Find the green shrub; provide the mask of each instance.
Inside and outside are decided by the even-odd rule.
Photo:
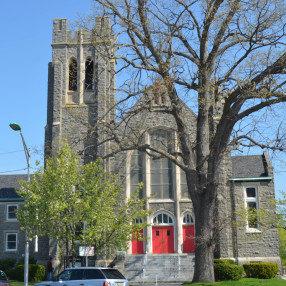
[[[245,264],[243,265],[244,271],[245,271],[248,278],[255,278],[266,279],[270,279],[275,277],[278,271],[278,267],[279,268],[277,263],[272,263],[261,262],[257,263],[251,263]]]
[[[234,260],[230,259],[214,259],[214,264],[227,263],[231,264],[235,264]]]
[[[45,266],[41,265],[32,264],[30,265],[29,266],[29,280],[32,281],[38,282],[44,280],[45,276]]]
[[[3,258],[5,259],[0,259],[0,269],[5,272],[5,273],[8,277],[8,278],[10,277],[10,273],[11,271],[14,267],[16,263],[16,259],[10,258]]]
[[[218,281],[226,281],[231,280],[236,281],[241,279],[243,274],[243,267],[238,265],[233,264],[226,262],[220,262],[218,263],[214,263],[215,280]]]
[[[5,272],[7,270],[14,267],[16,263],[16,259],[10,258],[3,258],[5,259],[1,259],[0,262],[0,269]]]
[[[29,281],[36,281],[36,282],[44,280],[45,274],[45,267],[41,265],[31,264],[29,264],[29,278],[28,276]],[[24,265],[17,265],[13,271],[11,272],[11,276],[10,278],[11,280],[24,281]]]

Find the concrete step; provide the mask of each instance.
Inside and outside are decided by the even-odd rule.
[[[143,255],[126,255],[123,268],[121,270],[126,277],[129,281],[144,282],[151,282],[158,281],[156,282],[170,281],[190,281],[193,275],[194,269],[195,256],[192,254],[180,254],[182,255],[174,254],[145,254]]]

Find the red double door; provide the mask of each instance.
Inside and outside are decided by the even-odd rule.
[[[184,226],[183,227],[183,253],[194,253],[195,251],[195,240],[194,225],[186,225]]]
[[[152,229],[152,238],[153,252],[154,254],[167,253],[174,253],[174,227],[172,226],[153,226]]]
[[[143,239],[142,241],[143,235],[143,229],[139,231],[138,232],[133,234],[132,237],[132,254],[142,254],[144,253],[143,244]],[[137,234],[140,233],[141,235],[141,236]],[[137,238],[140,237],[141,237],[141,239]]]

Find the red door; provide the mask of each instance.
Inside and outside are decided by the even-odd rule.
[[[183,253],[194,253],[195,251],[195,240],[194,229],[194,225],[187,225],[183,226]]]
[[[136,233],[132,235],[132,254],[141,254],[145,253],[143,251],[143,239],[142,241],[143,235],[143,229]],[[140,236],[139,237],[141,237],[141,239],[138,238],[138,235],[138,234],[139,233],[142,235]]]
[[[152,229],[152,238],[153,252],[154,254],[165,253],[174,253],[174,231],[173,226],[153,226]]]

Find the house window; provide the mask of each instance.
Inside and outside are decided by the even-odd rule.
[[[87,59],[85,63],[85,90],[93,90],[94,88],[94,64],[92,59]]]
[[[72,91],[76,91],[77,89],[77,63],[76,59],[72,58],[69,63],[69,90]]]
[[[17,233],[6,233],[6,251],[16,251],[17,249]]]
[[[245,187],[245,203],[247,211],[247,227],[250,229],[254,229],[258,228],[257,210],[258,210],[257,190],[257,187],[251,187],[253,186],[249,187]]]
[[[7,220],[17,220],[17,215],[16,217],[17,211],[18,206],[16,205],[7,205]]]
[[[142,182],[143,180],[143,153],[139,151],[133,151],[131,158],[131,176],[130,180],[131,184],[131,192],[133,195],[138,187],[138,184]],[[143,189],[140,189],[139,194],[139,195],[140,200],[143,196]]]
[[[156,156],[150,158],[151,182],[151,194],[156,198],[160,199],[173,198],[173,163],[168,159],[163,157],[159,154],[154,152],[153,155]],[[150,134],[151,146],[156,148],[167,152],[171,152],[172,146],[172,137],[171,133],[165,130],[156,130]]]

